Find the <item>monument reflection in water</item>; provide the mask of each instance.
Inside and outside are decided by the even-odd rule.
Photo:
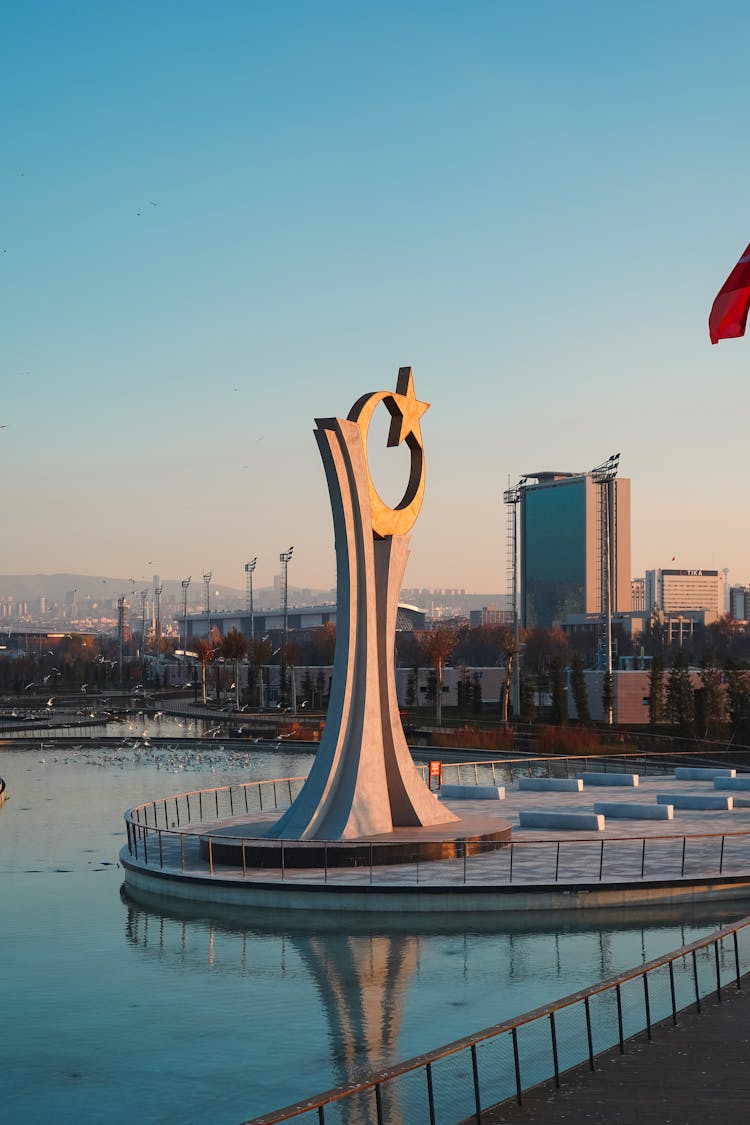
[[[267,978],[274,961],[279,980],[291,976],[300,986],[298,1019],[275,1062],[278,1069],[288,1075],[291,1092],[310,1055],[325,1053],[331,1081],[310,1085],[299,1098],[365,1078],[372,1072],[529,1009],[693,939],[696,927],[724,921],[716,907],[688,912],[673,908],[633,910],[626,919],[614,912],[527,915],[520,919],[477,917],[471,930],[460,919],[436,922],[419,915],[390,921],[388,930],[378,926],[368,933],[364,918],[341,919],[311,912],[291,921],[288,913],[269,915],[267,924],[248,926],[220,907],[213,918],[191,919],[189,907],[165,913],[162,907],[129,902],[126,933],[129,944],[170,968],[234,972],[241,978]],[[420,1118],[425,1102],[418,1080],[409,1078],[383,1088],[383,1110],[389,1125],[409,1125]],[[376,1125],[377,1115],[372,1093],[341,1101],[326,1110],[326,1120],[343,1125]],[[328,1045],[320,1043],[320,1023],[310,1027],[309,986],[327,1027]],[[452,1090],[436,1081],[435,1094],[445,1115],[452,1112]],[[255,1032],[248,1030],[248,1049],[264,1036],[264,1025],[256,1023]],[[253,1108],[253,1113],[269,1112],[271,1104]],[[288,1096],[277,1099],[276,1108],[293,1100]]]

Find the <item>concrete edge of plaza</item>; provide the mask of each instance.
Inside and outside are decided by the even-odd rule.
[[[240,878],[165,870],[133,858],[126,847],[119,853],[127,892],[137,898],[139,892],[168,901],[209,906],[215,905],[256,910],[333,910],[349,913],[367,914],[408,912],[429,914],[575,910],[601,908],[674,905],[745,900],[750,896],[750,876],[746,875],[659,880],[617,881],[525,885],[471,884],[451,887],[407,884],[386,887],[368,884],[336,886],[322,879],[293,884],[283,880],[250,881]]]

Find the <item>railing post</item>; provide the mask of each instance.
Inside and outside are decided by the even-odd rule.
[[[684,877],[685,865],[686,851],[686,847],[687,837],[683,836],[682,858],[681,865],[681,877]]]
[[[428,1097],[429,1121],[429,1125],[436,1125],[435,1116],[434,1094],[432,1078],[432,1070],[431,1063],[427,1062],[425,1066]]]
[[[589,997],[587,995],[584,1000],[587,1034],[587,1038],[589,1057],[589,1066],[592,1071],[595,1069],[592,1032]]]
[[[720,971],[719,946],[718,940],[714,941],[715,963],[717,994],[717,1001],[721,1003],[722,999]]]
[[[720,855],[719,871],[720,875],[723,871],[723,863],[725,844],[725,835],[722,835]]]
[[[163,868],[164,865],[163,860],[163,835],[160,830],[158,833],[159,846],[159,850],[160,868]]]
[[[482,1117],[481,1102],[479,1082],[476,1044],[472,1042],[471,1049],[472,1068],[474,1091],[476,1118],[477,1125],[482,1125]]]
[[[652,1040],[652,1034],[650,1008],[650,1002],[648,982],[648,973],[644,972],[643,976],[644,996],[646,1017],[647,1035],[648,1039]]]
[[[467,854],[467,841],[465,838],[463,841],[463,883],[466,884],[466,876]]]
[[[556,847],[556,854],[555,877],[555,882],[559,881],[558,880],[560,851],[561,841],[558,839]]]
[[[641,870],[641,880],[644,877],[645,863],[646,838],[644,835],[642,842]]]
[[[599,877],[600,882],[602,878],[603,865],[604,849],[604,839],[602,839],[601,844],[600,856]]]
[[[625,1047],[623,1023],[622,1001],[621,994],[621,987],[619,983],[616,986],[616,995],[618,1020],[619,1050],[621,1055],[625,1053]]]
[[[375,1089],[376,1111],[377,1125],[384,1125],[381,1088],[381,1084],[376,1082]]]
[[[696,1009],[699,1014],[701,1011],[701,1006],[699,988],[697,962],[696,952],[694,949],[692,952],[693,972],[696,1003]]]
[[[670,989],[672,1011],[672,1015],[673,1025],[677,1026],[677,1016],[676,999],[674,975],[674,965],[673,960],[669,960],[669,967]]]
[[[558,1056],[554,1010],[549,1013],[552,1050],[555,1082],[556,1088],[560,1089],[559,1061]]]
[[[213,875],[213,864],[212,843],[212,839],[209,834],[208,841],[209,870],[211,875]]]
[[[740,966],[738,944],[738,934],[736,929],[733,933],[734,943],[735,962],[736,974],[736,986],[737,990],[741,990],[741,985]]]
[[[176,820],[176,824],[179,829],[180,826],[180,821],[179,806],[178,799],[179,798],[175,797],[175,806]]]
[[[242,790],[243,788],[245,808],[246,813],[249,813],[248,800],[247,785],[243,783]]]
[[[243,879],[245,879],[247,875],[246,857],[245,840],[244,837],[241,842],[242,867],[243,871]]]
[[[514,846],[514,842],[511,838],[510,847],[510,852],[509,875],[509,883],[512,884],[513,878],[513,864]]]
[[[513,1052],[517,1102],[519,1106],[522,1104],[522,1091],[520,1065],[518,1046],[517,1031],[515,1026],[511,1030]]]

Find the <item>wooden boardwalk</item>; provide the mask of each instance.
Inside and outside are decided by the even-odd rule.
[[[520,1108],[514,1100],[482,1112],[482,1125],[640,1125],[722,1125],[749,1120],[750,1109],[750,977],[744,977],[739,992],[734,985],[723,988],[721,1003],[713,995],[702,1000],[700,1014],[692,1007],[680,1014],[677,1026],[670,1020],[654,1025],[651,1042],[644,1033],[626,1042],[626,1053],[622,1056],[617,1048],[597,1056],[593,1073],[586,1062],[563,1075],[559,1091],[551,1081],[526,1093]],[[472,1116],[463,1125],[476,1122]]]

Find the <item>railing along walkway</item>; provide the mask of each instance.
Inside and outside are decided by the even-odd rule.
[[[166,871],[241,881],[331,884],[337,887],[375,885],[382,887],[481,887],[691,880],[745,877],[750,871],[750,831],[708,832],[661,832],[655,827],[619,837],[516,838],[504,847],[457,840],[454,859],[426,860],[415,843],[412,861],[383,867],[373,862],[373,843],[325,843],[323,865],[294,869],[285,862],[285,842],[240,837],[237,826],[246,818],[284,809],[295,799],[305,779],[300,777],[245,783],[186,793],[140,806],[126,814],[129,855],[137,862]],[[463,784],[554,772],[564,776],[587,767],[592,758],[460,763],[451,767]],[[239,854],[235,864],[214,863],[213,848],[230,839]],[[615,772],[633,768],[631,758],[603,759],[600,764]],[[354,867],[337,865],[336,852],[342,848],[356,852]],[[250,850],[265,849],[267,867],[253,866]],[[204,855],[195,836],[205,840]],[[318,840],[309,846],[321,849]]]
[[[567,1072],[582,1063],[594,1072],[599,1054],[612,1049],[623,1056],[632,1049],[631,1038],[644,1033],[649,1041],[661,1030],[658,1025],[666,1020],[677,1027],[687,1007],[702,1013],[710,996],[721,1002],[741,987],[743,975],[750,969],[750,917],[704,938],[594,986],[371,1075],[253,1119],[243,1125],[274,1125],[291,1120],[303,1125],[388,1125],[418,1122],[428,1125],[470,1125],[497,1125],[507,1119],[501,1104],[512,1098],[521,1107],[529,1089],[547,1081],[563,1087]],[[558,1120],[587,1120],[585,1097],[578,1103],[582,1113],[558,1116],[553,1112],[532,1118],[539,1125],[549,1125]],[[637,1112],[632,1117],[606,1116],[595,1119],[602,1122],[643,1120]],[[744,1040],[734,1054],[744,1068]],[[680,1116],[678,1120],[694,1124],[703,1118]],[[695,1063],[700,1061],[700,1044],[696,1044]],[[522,1112],[511,1120],[527,1120]]]

